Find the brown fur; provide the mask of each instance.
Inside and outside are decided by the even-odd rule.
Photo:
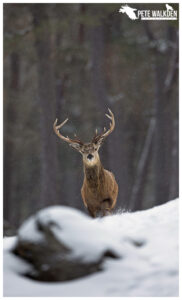
[[[89,212],[92,217],[96,217],[97,214],[106,215],[110,213],[114,207],[116,203],[118,192],[118,186],[116,182],[113,174],[107,170],[104,169],[99,158],[97,162],[94,166],[87,166],[84,162],[84,179],[82,188],[81,193],[84,204],[87,208]]]

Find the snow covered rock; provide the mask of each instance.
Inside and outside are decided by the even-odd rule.
[[[116,258],[120,256],[120,246],[116,243],[113,247],[112,240],[112,236],[105,232],[103,227],[91,221],[91,218],[76,210],[71,208],[60,206],[53,206],[41,210],[36,215],[29,218],[20,228],[18,234],[18,241],[14,253],[25,259],[33,265],[33,269],[25,274],[32,278],[44,281],[63,281],[87,275],[102,269],[102,264],[105,258],[109,256],[113,258]]]
[[[123,213],[105,217],[101,219],[91,219],[80,212],[67,208],[54,207],[43,210],[25,222],[19,232],[19,237],[9,238],[4,238],[4,296],[9,297],[79,297],[178,297],[178,269],[179,265],[178,254],[178,200],[174,200],[165,204],[148,210],[132,213]],[[67,255],[83,262],[91,263],[104,257],[101,265],[103,270],[75,280],[56,282],[44,282],[32,280],[24,276],[24,274],[31,274],[33,265],[13,254],[13,249],[21,242],[26,240],[34,244],[43,243],[45,234],[45,230],[36,230],[39,223],[41,228],[48,228],[60,243],[60,240],[66,248],[72,249]],[[118,260],[103,256],[107,251],[119,257]],[[50,221],[54,221],[52,225],[48,226]]]

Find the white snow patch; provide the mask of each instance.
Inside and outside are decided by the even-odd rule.
[[[83,262],[92,262],[97,261],[106,250],[111,250],[119,256],[121,252],[121,245],[118,241],[118,239],[113,240],[113,234],[105,229],[102,223],[98,223],[86,215],[81,212],[71,208],[65,207],[55,206],[43,210],[38,213],[37,218],[42,224],[46,226],[51,223],[52,227],[51,229],[57,239],[65,245],[72,250],[71,256],[76,259],[76,258],[80,258]]]
[[[44,238],[41,232],[37,230],[37,228],[35,222],[35,218],[33,215],[26,220],[20,228],[19,231],[19,237],[20,241],[22,239],[25,241],[31,241],[38,243],[42,241],[43,241]]]
[[[107,259],[104,265],[104,270],[82,278],[66,282],[54,283],[48,283],[36,282],[21,275],[32,267],[31,266],[11,253],[11,250],[16,242],[16,237],[4,239],[4,296],[25,296],[29,297],[40,296],[60,297],[69,296],[77,297],[96,296],[101,297],[114,296],[123,297],[127,296],[138,297],[146,296],[151,297],[156,296],[160,297],[171,296],[178,296],[178,200],[174,200],[162,205],[148,210],[132,213],[124,213],[93,220],[86,216],[80,212],[70,208],[57,206],[48,208],[37,213],[35,217],[45,224],[53,220],[58,225],[53,226],[54,232],[57,238],[63,240],[73,251],[73,255],[82,257],[87,260],[92,260],[106,248],[108,248],[120,254],[121,259]],[[38,242],[43,236],[37,234],[31,218],[25,222],[20,232],[21,236],[28,235],[28,239],[32,239]]]

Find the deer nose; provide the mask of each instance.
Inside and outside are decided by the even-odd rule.
[[[93,155],[92,154],[88,154],[87,157],[90,161],[93,157]]]

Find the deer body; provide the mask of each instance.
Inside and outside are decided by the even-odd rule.
[[[105,215],[109,213],[114,207],[116,203],[118,192],[118,186],[112,173],[104,169],[101,163],[91,167],[84,166],[84,180],[83,185],[81,191],[83,201],[89,212],[92,217],[96,217],[97,214]]]
[[[57,119],[53,125],[56,134],[62,139],[67,142],[75,149],[81,153],[83,158],[84,178],[83,185],[81,191],[82,198],[85,206],[92,217],[96,217],[98,214],[104,216],[110,213],[116,204],[118,192],[118,186],[115,179],[114,175],[109,171],[104,169],[101,163],[98,151],[105,138],[112,132],[115,126],[114,115],[109,109],[110,115],[105,115],[112,121],[110,124],[110,128],[107,132],[105,128],[103,134],[98,135],[96,130],[96,134],[90,143],[84,143],[77,139],[71,139],[62,135],[58,130],[66,123],[68,119],[59,125],[56,125]]]

